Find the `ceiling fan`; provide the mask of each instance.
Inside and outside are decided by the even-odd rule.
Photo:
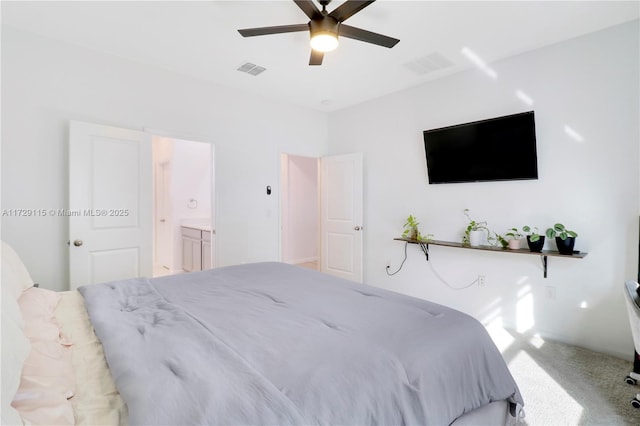
[[[311,39],[310,43],[312,48],[309,65],[322,65],[324,53],[335,49],[338,44],[338,35],[390,48],[396,45],[401,40],[343,24],[343,22],[375,1],[347,0],[330,13],[325,9],[332,0],[318,0],[322,8],[321,12],[312,0],[293,0],[297,5],[307,16],[311,20],[306,24],[300,24],[243,29],[237,31],[245,37],[294,32],[310,31]]]

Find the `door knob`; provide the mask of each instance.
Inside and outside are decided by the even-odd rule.
[[[75,239],[73,243],[74,245],[74,246],[78,247],[83,245],[83,241],[78,239],[76,239],[76,241]]]
[[[354,230],[359,231],[363,228],[359,226],[356,226],[355,225]]]

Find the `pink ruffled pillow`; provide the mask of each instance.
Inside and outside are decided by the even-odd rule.
[[[60,328],[54,316],[54,311],[61,297],[56,292],[39,288],[30,288],[22,292],[18,301],[24,321],[24,332],[31,344],[31,350],[22,370],[21,382],[12,404],[26,422],[36,425],[74,425],[73,407],[68,399],[75,394],[75,380],[71,360],[71,349],[69,340],[60,335]]]

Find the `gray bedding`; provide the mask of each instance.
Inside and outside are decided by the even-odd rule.
[[[152,279],[135,279],[80,287],[95,331],[104,347],[106,357],[119,391],[128,406],[130,423],[137,425],[283,425],[287,424],[362,425],[448,425],[461,415],[493,401],[507,400],[515,405],[524,403],[503,359],[482,325],[471,317],[445,306],[279,263],[256,263]]]

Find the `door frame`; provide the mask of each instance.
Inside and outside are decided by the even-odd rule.
[[[318,190],[317,194],[318,200],[317,237],[318,261],[318,271],[322,271],[323,260],[324,252],[322,244],[323,231],[322,222],[322,207],[323,209],[322,198],[323,183],[322,174],[322,160],[325,158],[341,156],[339,155],[322,155],[324,156],[308,155],[281,151],[278,161],[279,171],[279,179],[278,183],[280,187],[278,209],[279,209],[278,222],[278,229],[279,237],[278,242],[279,260],[284,262],[283,243],[283,221],[284,191],[284,186],[283,182],[284,178],[283,162],[285,156],[294,156],[299,157],[314,158],[318,161],[317,174],[317,180]],[[361,282],[365,281],[364,280],[365,267],[364,262],[364,243],[361,246]],[[362,220],[364,223],[364,210],[365,206],[364,199],[364,191],[362,195],[363,199],[363,215]],[[360,154],[364,163],[364,155],[360,152],[348,154]],[[363,175],[363,192],[364,190],[364,173]],[[362,235],[363,241],[364,241],[364,235]],[[360,226],[364,225],[363,222]]]
[[[289,156],[315,159],[317,163],[316,171],[317,175],[316,181],[317,183],[317,193],[316,191],[318,211],[316,227],[317,240],[317,264],[320,271],[322,250],[321,249],[321,216],[320,218],[321,209],[320,200],[321,202],[320,184],[321,172],[320,167],[321,157],[310,155],[303,155],[286,152],[281,152],[279,159],[279,198],[278,207],[279,211],[278,220],[278,234],[279,232],[278,244],[279,260],[284,263],[285,257],[283,243],[283,239],[285,235],[283,231],[285,211],[285,204],[288,204],[288,192],[285,188],[285,173],[284,162]],[[286,177],[288,177],[288,168],[287,173]]]
[[[166,178],[171,169],[171,162],[168,160],[158,162],[155,158],[155,153],[154,139],[152,136],[152,156],[154,157],[152,161],[153,169],[153,194],[154,198],[153,203],[153,240],[152,242],[154,250],[154,272],[157,265],[170,269],[173,262],[171,258],[165,259],[160,252],[160,242],[166,243],[166,241],[160,241],[159,220],[158,214],[160,213],[170,230],[173,226],[173,214],[167,221],[167,200],[171,205],[171,201],[169,198],[170,192],[166,186]],[[160,198],[162,201],[162,206],[157,205]],[[170,273],[176,273],[172,269]],[[172,235],[164,236],[170,238]],[[173,248],[172,244],[169,248]]]
[[[212,168],[211,185],[211,204],[210,208],[211,214],[211,227],[212,231],[211,240],[211,247],[212,255],[211,264],[214,269],[218,263],[218,256],[216,232],[217,232],[216,221],[218,214],[217,209],[218,207],[216,185],[216,166],[215,161],[216,157],[215,150],[215,141],[209,137],[201,135],[185,133],[153,128],[148,128],[144,127],[143,131],[150,134],[152,138],[155,137],[162,137],[172,139],[176,139],[200,143],[207,143],[211,145],[211,164]]]

